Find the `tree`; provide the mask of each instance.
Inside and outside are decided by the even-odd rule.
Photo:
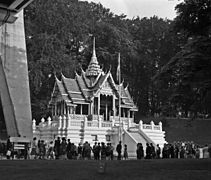
[[[137,100],[140,110],[143,115],[153,115],[161,111],[161,107],[162,101],[167,97],[165,92],[162,98],[163,91],[158,88],[158,84],[153,83],[153,78],[155,74],[159,72],[162,66],[173,56],[179,49],[178,45],[180,41],[178,37],[172,32],[172,21],[168,20],[164,20],[155,16],[150,18],[144,18],[140,19],[139,17],[128,22],[128,26],[133,37],[134,44],[136,44],[135,51],[137,55],[136,56],[135,61],[133,61],[133,68],[127,69],[132,71],[131,80],[133,82],[132,86],[134,89],[135,99]]]
[[[105,72],[111,68],[112,74],[116,75],[117,59],[117,53],[121,52],[121,63],[122,77],[125,81],[125,87],[129,82],[129,89],[136,103],[140,110],[140,115],[147,115],[156,113],[160,111],[160,107],[166,97],[163,92],[158,89],[158,85],[153,83],[152,78],[161,68],[178,50],[180,41],[177,35],[173,34],[172,29],[172,21],[162,19],[155,16],[150,18],[141,18],[128,19],[124,14],[120,15],[115,15],[108,9],[99,4],[84,2],[76,0],[36,0],[25,9],[26,38],[29,64],[29,74],[33,117],[39,119],[47,114],[47,108],[54,82],[54,74],[60,76],[62,72],[65,76],[73,78],[76,70],[79,74],[81,67],[85,69],[90,61],[92,49],[92,36],[96,36],[96,48],[98,60]]]
[[[185,1],[181,3],[176,6],[177,16],[175,20],[175,27],[176,31],[184,31],[188,36],[197,35],[201,35],[206,36],[210,34],[211,32],[210,24],[211,20],[211,1],[209,0],[183,0]]]
[[[189,1],[185,1],[177,6],[176,8],[178,15],[175,20],[175,32],[182,34],[187,37],[187,41],[185,45],[180,52],[177,53],[167,64],[163,66],[162,70],[158,74],[156,83],[161,84],[169,90],[169,95],[162,109],[168,109],[175,112],[174,115],[178,114],[178,111],[183,112],[186,118],[190,112],[197,116],[201,115],[206,116],[211,113],[210,106],[210,100],[211,76],[210,72],[211,66],[211,51],[210,24],[211,20],[210,11],[211,5],[209,0],[204,0],[200,1],[196,0],[191,0]]]

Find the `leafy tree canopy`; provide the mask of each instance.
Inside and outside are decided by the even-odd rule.
[[[210,44],[208,38],[207,32],[205,29],[203,34],[206,38],[192,39],[184,46],[187,39],[186,32],[189,32],[186,26],[187,15],[186,11],[192,13],[192,6],[187,6],[187,1],[177,6],[178,15],[174,22],[167,19],[162,19],[156,16],[149,18],[145,18],[136,17],[133,19],[128,19],[124,14],[120,15],[116,15],[106,8],[99,4],[84,2],[76,0],[36,0],[25,9],[25,17],[26,37],[29,66],[29,74],[33,117],[37,119],[48,115],[47,107],[53,87],[54,81],[54,74],[60,77],[61,73],[68,77],[74,77],[76,71],[80,74],[80,68],[86,69],[91,57],[92,41],[92,36],[96,36],[96,48],[98,60],[103,68],[107,70],[111,67],[111,71],[115,78],[117,63],[117,53],[121,51],[121,64],[122,76],[125,81],[124,85],[129,84],[129,89],[139,109],[139,115],[153,115],[156,113],[161,114],[170,109],[172,113],[175,108],[180,108],[185,111],[187,109],[193,109],[200,105],[201,109],[200,112],[206,111],[207,106],[205,97],[210,95],[205,82],[209,81],[209,73],[205,75],[205,67],[209,69],[209,48]],[[198,0],[196,5],[191,1],[197,12],[200,5]],[[195,30],[189,34],[198,34]],[[155,75],[159,78],[153,81]],[[207,25],[202,26],[207,30]],[[203,86],[200,84],[203,79]],[[193,93],[187,96],[188,92]],[[206,19],[207,15],[202,15]],[[199,95],[195,93],[200,91]]]
[[[211,31],[210,24],[211,26],[211,1],[209,0],[183,0],[185,1],[181,3],[176,6],[177,16],[175,20],[175,29],[178,31],[185,31],[185,32],[188,36],[195,35],[210,35]]]
[[[210,0],[186,0],[179,4],[176,8],[178,15],[175,20],[174,27],[176,33],[180,32],[180,34],[187,38],[185,46],[174,56],[171,59],[167,64],[163,66],[162,70],[156,75],[155,79],[157,79],[156,83],[161,84],[168,89],[169,96],[165,106],[163,106],[164,109],[168,109],[176,111],[184,112],[185,117],[188,113],[192,113],[196,116],[200,115],[207,116],[211,113],[210,105],[211,93],[211,76],[210,72],[211,68],[211,38],[210,34],[211,24],[211,4]]]

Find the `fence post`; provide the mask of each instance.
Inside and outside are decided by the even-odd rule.
[[[42,127],[44,127],[45,119],[43,118],[41,118],[41,121],[39,125]]]
[[[84,120],[84,130],[87,126],[87,117],[85,115]]]
[[[65,130],[66,128],[66,123],[67,119],[65,115],[64,115],[62,119],[63,123],[63,128],[61,129]]]
[[[143,130],[143,121],[141,119],[139,122],[139,129],[142,130]]]
[[[150,122],[152,129],[153,131],[154,129],[154,125],[155,125],[153,121]]]
[[[69,113],[67,116],[67,128],[68,130],[71,126],[71,117]]]
[[[98,127],[101,128],[102,126],[102,120],[100,116],[99,115],[99,119],[98,124],[99,122]]]
[[[51,117],[49,116],[47,120],[48,122],[48,126],[52,125],[51,124]]]
[[[160,120],[159,124],[160,128],[160,131],[162,131],[162,122]]]
[[[129,117],[128,122],[128,131],[131,126],[131,119]]]
[[[34,132],[36,129],[36,120],[34,118],[32,121],[32,128]]]

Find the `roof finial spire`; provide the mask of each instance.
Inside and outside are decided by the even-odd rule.
[[[93,52],[90,63],[89,64],[88,69],[86,71],[86,76],[98,76],[98,74],[102,72],[102,69],[101,71],[100,66],[97,60],[95,48],[95,37],[93,37]]]
[[[92,57],[90,63],[91,64],[98,64],[97,57],[96,56],[95,43],[95,37],[93,37],[93,52]]]
[[[95,45],[95,37],[93,37],[93,52],[92,57],[95,58],[96,58],[96,54]]]

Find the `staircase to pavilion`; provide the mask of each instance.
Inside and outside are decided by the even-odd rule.
[[[144,151],[146,150],[146,143],[151,143],[155,146],[156,145],[153,141],[153,140],[148,137],[143,131],[140,131],[140,130],[133,127],[129,128],[128,130],[124,130],[124,144],[127,144],[128,149],[128,153],[129,157],[136,157],[136,153],[137,145],[138,143],[142,143]]]
[[[137,145],[138,143],[142,143],[144,151],[145,154],[146,147],[146,143],[152,143],[154,147],[156,147],[158,143],[161,148],[162,148],[164,144],[165,142],[166,144],[165,137],[165,132],[160,129],[144,129],[145,126],[143,125],[141,129],[136,126],[133,126],[127,129],[124,129],[124,144],[127,144],[128,149],[128,153],[129,157],[136,157],[136,153]]]

